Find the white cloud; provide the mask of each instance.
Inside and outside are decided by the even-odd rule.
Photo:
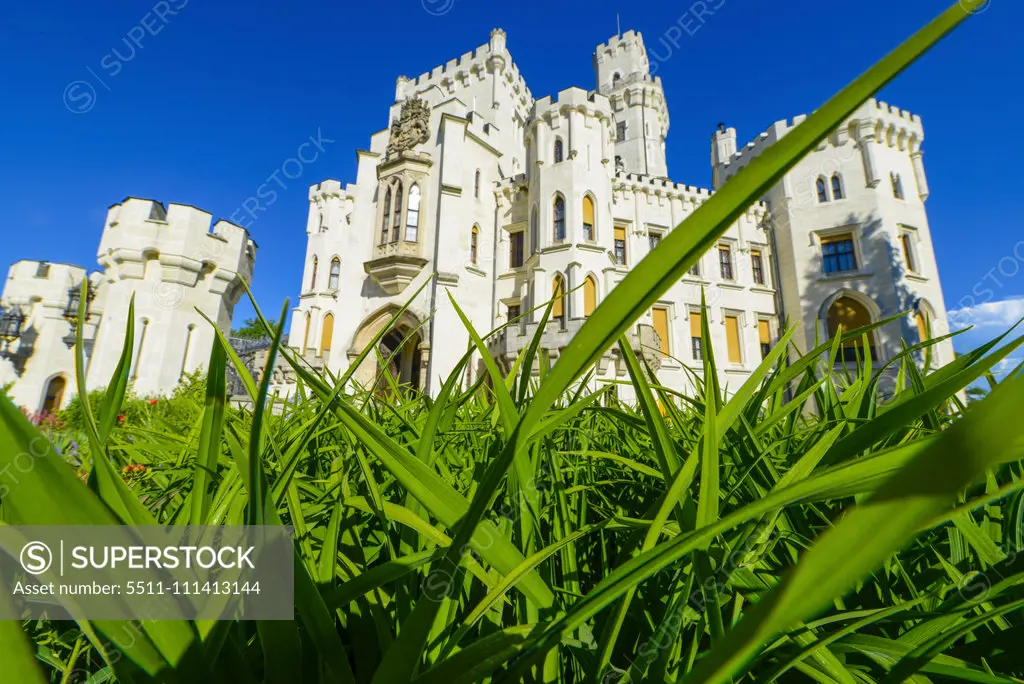
[[[1024,317],[1024,297],[1017,297],[948,311],[948,321],[951,330],[960,330],[973,326],[977,328],[995,328],[1004,331],[1008,329]]]

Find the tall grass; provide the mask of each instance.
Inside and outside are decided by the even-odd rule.
[[[935,341],[904,350],[888,368],[902,379],[883,402],[871,363],[852,374],[834,372],[840,341],[864,334],[853,330],[802,357],[789,355],[789,332],[744,385],[727,397],[717,383],[714,357],[709,352],[695,392],[684,396],[660,386],[622,335],[748,205],[867,98],[983,3],[962,0],[865,74],[729,182],[608,295],[553,367],[532,378],[539,336],[504,376],[467,319],[472,345],[434,400],[396,386],[387,398],[347,390],[352,378],[313,374],[275,335],[269,365],[280,353],[300,377],[299,401],[279,405],[268,393],[269,372],[257,385],[221,337],[212,352],[203,396],[183,392],[174,409],[120,422],[134,338],[129,328],[121,364],[101,400],[79,402],[85,485],[51,445],[4,495],[0,513],[5,524],[289,524],[295,527],[295,622],[0,623],[4,676],[18,682],[71,682],[79,671],[91,682],[335,682],[367,684],[489,682],[863,682],[940,681],[1009,682],[1024,672],[1018,649],[1024,569],[1014,556],[1021,545],[1024,381],[1016,373],[967,410],[955,396],[1024,343],[1004,336],[930,374],[919,371],[915,356]],[[604,350],[618,343],[638,401],[622,406],[609,392],[588,392],[588,370]],[[0,466],[10,464],[40,433],[5,399],[0,399]],[[250,411],[228,407],[224,379],[228,363],[237,364],[254,404]],[[468,388],[460,380],[470,358],[483,358],[487,376]]]

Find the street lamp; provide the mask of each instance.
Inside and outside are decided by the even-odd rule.
[[[14,355],[10,350],[11,343],[17,341],[21,336],[21,329],[25,321],[26,317],[22,310],[17,306],[10,306],[5,308],[0,308],[0,340],[3,344],[3,348],[0,352],[0,356],[4,358],[12,358]]]
[[[68,321],[71,327],[69,335],[62,339],[69,348],[74,347],[76,336],[76,331],[79,321],[79,312],[81,301],[81,284],[71,287],[68,291],[68,302],[63,313],[63,317]],[[90,307],[96,293],[87,280],[87,285],[85,315],[85,323],[91,318]]]

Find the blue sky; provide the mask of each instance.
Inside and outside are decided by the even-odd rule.
[[[268,313],[297,293],[304,253],[308,186],[326,178],[354,181],[356,149],[368,147],[370,134],[385,127],[397,75],[415,76],[486,42],[493,27],[506,29],[509,48],[536,98],[573,85],[593,88],[592,50],[616,32],[616,13],[623,29],[638,28],[657,57],[672,118],[668,142],[670,175],[678,182],[710,184],[708,139],[719,120],[736,127],[746,141],[775,121],[810,111],[949,4],[947,0],[862,0],[849,8],[810,0],[769,3],[746,0],[706,0],[716,11],[701,24],[688,10],[691,2],[491,2],[487,0],[403,0],[357,3],[183,1],[87,3],[78,2],[10,3],[0,27],[4,107],[0,107],[0,266],[25,257],[95,266],[95,251],[107,207],[130,195],[194,205],[227,219],[312,135],[324,148],[248,227],[260,246],[254,290]],[[996,0],[886,89],[881,98],[923,116],[926,134],[925,159],[931,190],[928,208],[948,308],[974,306],[963,319],[979,325],[959,346],[968,347],[1024,314],[1024,236],[1018,207],[1024,139],[1016,133],[1024,96],[1017,70],[1024,59],[1018,28],[1024,23],[1024,5],[1010,0]],[[237,311],[236,323],[250,311],[246,304]]]

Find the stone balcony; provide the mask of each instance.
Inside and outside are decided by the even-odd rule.
[[[509,326],[487,338],[489,351],[504,369],[508,370],[522,351],[530,345],[539,327],[539,322],[524,322]],[[553,363],[586,322],[586,318],[571,318],[560,324],[559,320],[550,319],[542,334],[539,349],[545,350]],[[660,348],[660,338],[652,326],[642,323],[627,331],[627,338],[634,351],[638,353],[642,350],[644,357],[653,370],[657,371],[661,365],[661,357],[655,350]],[[616,364],[616,375],[620,377],[626,374],[625,364],[620,363],[620,350],[616,344],[597,361],[597,372],[603,376],[610,362]],[[535,374],[539,372],[540,361],[537,357],[532,370]]]
[[[376,246],[374,250],[375,258],[364,263],[364,270],[384,291],[391,295],[396,295],[402,292],[422,270],[429,261],[420,255],[420,243],[400,241]]]

